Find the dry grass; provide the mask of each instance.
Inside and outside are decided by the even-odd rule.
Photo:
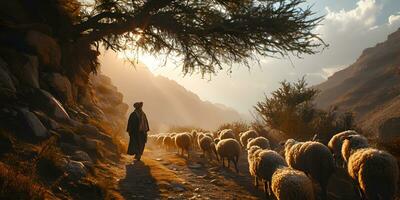
[[[10,166],[5,165],[5,164],[0,162],[0,199],[43,199],[44,197],[45,191],[43,187],[33,182],[31,177],[26,176],[18,172]]]

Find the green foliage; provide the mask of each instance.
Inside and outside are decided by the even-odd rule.
[[[284,0],[264,1],[248,0],[244,1],[234,0],[205,0],[201,1],[193,0],[182,1],[166,0],[162,1],[154,0],[97,0],[92,4],[85,5],[82,10],[82,21],[75,25],[74,36],[80,40],[98,46],[102,44],[107,48],[115,51],[138,50],[154,54],[163,53],[176,56],[182,59],[184,73],[200,72],[204,75],[206,73],[215,73],[218,69],[222,69],[223,64],[241,63],[247,65],[248,58],[255,58],[255,53],[260,55],[269,56],[279,54],[283,56],[291,52],[297,56],[304,54],[312,54],[317,52],[316,47],[325,46],[324,42],[312,31],[321,21],[322,17],[315,17],[310,8],[303,5],[306,0]]]
[[[351,129],[356,129],[354,122],[354,117],[351,112],[339,113],[337,108],[334,107],[327,111],[320,110],[314,107],[313,100],[319,92],[315,89],[307,87],[307,84],[304,77],[295,83],[290,83],[285,81],[281,82],[281,87],[272,93],[270,97],[266,96],[264,101],[259,101],[255,107],[255,109],[258,115],[267,126],[284,132],[290,137],[301,139],[311,139],[314,134],[318,134],[320,141],[327,142],[334,133]]]
[[[313,133],[311,123],[315,115],[315,110],[312,102],[317,93],[317,90],[307,87],[307,84],[304,78],[295,83],[290,83],[285,81],[281,82],[281,87],[272,93],[271,97],[266,96],[264,101],[258,102],[255,108],[257,112],[265,123],[272,128],[283,131],[293,137],[297,136],[310,137]]]

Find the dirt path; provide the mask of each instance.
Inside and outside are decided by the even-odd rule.
[[[104,170],[97,173],[102,173],[108,180],[110,193],[108,195],[108,199],[259,199],[265,196],[260,188],[259,190],[252,186],[252,180],[248,173],[246,159],[243,155],[240,161],[240,172],[238,175],[234,170],[220,167],[216,161],[210,162],[203,158],[201,158],[201,154],[197,152],[191,152],[191,157],[188,161],[186,157],[178,156],[174,151],[170,152],[151,147],[146,149],[141,162],[133,162],[131,157],[127,156],[123,156],[121,165],[110,165],[104,166]]]
[[[242,155],[239,162],[239,167],[240,173],[238,174],[232,169],[223,168],[215,161],[209,162],[201,156],[201,153],[192,150],[190,159],[177,155],[175,151],[166,151],[159,148],[147,147],[141,162],[133,162],[132,158],[128,156],[123,156],[120,164],[110,165],[104,166],[104,170],[97,172],[103,174],[109,186],[109,193],[107,199],[189,199],[265,199],[261,183],[258,189],[253,186],[253,181],[248,172],[248,167],[246,155]],[[344,172],[338,172],[331,180],[328,186],[329,199],[357,199],[353,192],[352,186],[346,179]]]

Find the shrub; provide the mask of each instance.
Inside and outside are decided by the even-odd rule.
[[[236,122],[228,123],[223,124],[219,126],[217,132],[218,132],[225,129],[232,129],[235,135],[236,139],[239,139],[239,135],[241,132],[245,132],[245,131],[249,130],[250,126],[245,122],[239,121]]]
[[[26,176],[17,172],[16,170],[11,167],[4,164],[4,163],[0,162],[0,199],[43,199],[45,191],[43,187],[33,182],[31,177]]]

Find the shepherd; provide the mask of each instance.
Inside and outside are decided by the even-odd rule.
[[[127,131],[129,133],[130,139],[127,153],[130,155],[134,155],[135,156],[135,160],[140,161],[142,155],[145,147],[145,143],[147,142],[147,133],[149,130],[149,126],[148,121],[146,115],[142,109],[143,105],[143,102],[137,102],[133,105],[135,109],[132,113],[131,113],[128,120]]]

